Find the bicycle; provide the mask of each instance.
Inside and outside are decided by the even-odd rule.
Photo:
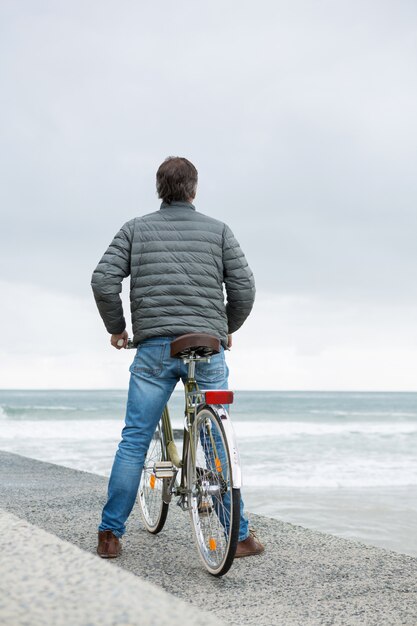
[[[140,509],[145,528],[154,535],[163,530],[172,496],[178,497],[178,504],[183,510],[189,512],[194,535],[200,558],[211,575],[220,576],[226,573],[231,567],[237,546],[240,520],[240,502],[241,472],[238,450],[232,424],[226,406],[233,402],[233,390],[200,390],[195,379],[195,368],[197,362],[209,362],[212,355],[220,352],[221,346],[219,339],[210,335],[193,333],[180,336],[171,342],[171,358],[181,358],[188,367],[188,374],[184,385],[185,397],[185,416],[182,453],[181,457],[175,442],[168,406],[165,407],[150,444],[145,460],[138,492]],[[133,348],[133,342],[129,340],[126,348]]]

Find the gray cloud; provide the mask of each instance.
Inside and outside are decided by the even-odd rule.
[[[130,217],[159,208],[153,188],[156,168],[167,154],[183,154],[195,162],[201,174],[197,208],[230,223],[255,270],[258,286],[265,291],[294,294],[330,294],[342,298],[417,301],[412,285],[416,283],[417,184],[415,174],[417,135],[417,45],[415,36],[416,4],[409,2],[266,2],[197,3],[164,1],[148,6],[132,2],[2,3],[0,65],[2,89],[0,162],[2,227],[0,253],[1,277],[81,294],[88,290],[91,271],[116,230]]]

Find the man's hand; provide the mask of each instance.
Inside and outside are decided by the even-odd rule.
[[[110,341],[112,346],[119,350],[126,347],[128,338],[128,334],[126,330],[122,332],[124,333],[118,334],[112,334],[111,337]]]
[[[230,350],[232,346],[232,334],[228,334],[228,337],[227,348]]]

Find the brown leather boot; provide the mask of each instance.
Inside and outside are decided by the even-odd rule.
[[[97,552],[100,557],[105,558],[115,558],[119,556],[121,551],[121,544],[118,537],[117,537],[109,530],[98,531],[98,541]]]
[[[261,554],[264,550],[264,547],[257,538],[254,530],[250,529],[248,538],[242,541],[238,542],[236,551],[235,558],[239,558]]]

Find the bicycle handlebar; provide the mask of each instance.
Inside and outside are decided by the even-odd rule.
[[[125,349],[131,349],[135,348],[134,344],[132,339],[128,338],[127,343],[125,347]],[[123,347],[124,343],[124,341],[123,339],[119,339],[117,342],[117,346],[122,347]]]

